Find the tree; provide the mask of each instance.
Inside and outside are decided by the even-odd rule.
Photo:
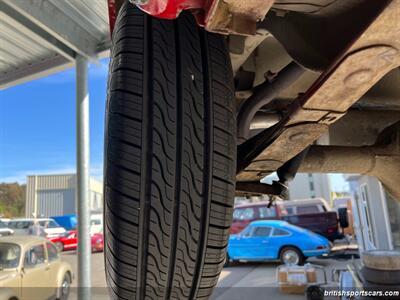
[[[20,185],[19,183],[0,183],[0,214],[4,217],[16,217],[24,215],[25,205],[25,199],[26,185],[24,184]]]

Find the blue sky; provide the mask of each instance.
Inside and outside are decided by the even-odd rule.
[[[75,71],[73,68],[62,72],[0,91],[0,182],[25,182],[26,175],[37,174],[54,174],[75,172],[75,132],[76,128],[75,121]],[[104,115],[107,80],[108,58],[96,64],[90,64],[89,71],[90,112],[91,168],[91,175],[102,179]]]
[[[0,182],[25,182],[27,175],[71,173],[75,172],[75,144],[75,69],[70,69],[53,75],[0,91]],[[104,121],[107,79],[108,59],[104,59],[97,64],[90,64],[89,71],[90,110],[91,175],[101,180],[103,163],[103,144]],[[342,175],[330,175],[333,190],[341,191],[347,187]]]

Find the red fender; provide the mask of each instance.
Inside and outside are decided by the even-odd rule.
[[[148,0],[146,4],[142,5],[138,5],[139,8],[150,15],[158,18],[167,19],[176,19],[183,10],[191,10],[195,17],[199,25],[204,26],[205,17],[215,0]],[[108,0],[110,31],[112,34],[118,12],[122,4],[123,0]]]

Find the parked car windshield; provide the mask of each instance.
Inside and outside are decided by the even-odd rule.
[[[17,244],[7,243],[0,243],[0,269],[11,268],[17,268],[19,264],[21,252],[21,248]]]
[[[297,214],[303,214],[318,213],[320,212],[317,205],[309,205],[305,206],[298,206],[297,209]]]
[[[292,207],[286,207],[287,216],[288,215],[294,215],[294,208]]]
[[[4,222],[0,221],[0,228],[7,228],[7,226]]]
[[[269,237],[269,236],[271,232],[271,227],[265,227],[261,226],[263,227],[257,227],[253,230],[252,235],[254,237]]]
[[[9,228],[18,229],[28,229],[29,227],[29,226],[33,225],[33,221],[10,221],[9,224]]]
[[[261,206],[263,207],[259,207],[259,214],[260,218],[272,218],[276,217],[276,208],[274,207],[267,207]]]
[[[61,226],[53,220],[42,220],[44,221],[39,221],[39,224],[44,227],[49,228],[57,228]]]
[[[275,228],[273,232],[273,236],[287,236],[291,234],[291,233],[286,230],[278,228]]]
[[[254,218],[255,217],[254,208],[236,208],[234,211],[233,215],[233,219],[236,220],[249,220]]]

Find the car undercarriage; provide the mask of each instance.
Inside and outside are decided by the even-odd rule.
[[[257,182],[315,144],[305,157],[309,163],[302,166],[300,170],[308,172],[350,173],[370,174],[382,180],[388,189],[399,198],[400,194],[395,184],[396,170],[400,170],[399,152],[396,148],[396,138],[387,135],[384,143],[379,135],[386,129],[398,134],[398,127],[392,126],[400,121],[399,113],[400,81],[400,29],[398,18],[400,7],[399,1],[338,1],[333,0],[296,2],[291,0],[273,1],[233,1],[187,1],[163,1],[172,6],[156,16],[170,18],[179,14],[179,10],[191,5],[188,9],[195,15],[202,15],[202,10],[213,5],[215,11],[199,18],[207,30],[227,34],[230,56],[234,75],[237,112],[237,137],[238,141],[237,182],[247,182],[245,191],[257,193]],[[380,154],[374,147],[375,143],[394,144]],[[149,6],[158,1],[137,2],[146,11],[153,12]],[[368,166],[375,165],[374,158],[386,172]],[[329,166],[324,163],[332,158],[336,161]],[[348,160],[358,158],[357,163],[349,164]],[[324,161],[315,161],[323,153]],[[359,157],[359,152],[371,154]],[[265,191],[269,188],[259,187]],[[254,191],[248,190],[252,186]]]
[[[186,1],[132,0],[129,5],[123,0],[109,0],[110,22],[114,42],[109,85],[109,142],[107,147],[109,188],[105,193],[111,211],[129,210],[126,203],[118,207],[115,193],[138,201],[139,218],[135,222],[127,215],[127,222],[132,222],[137,259],[133,265],[142,271],[132,281],[136,282],[137,300],[148,296],[184,299],[207,298],[223,264],[234,194],[239,195],[266,194],[285,198],[288,183],[298,172],[319,173],[356,173],[376,176],[391,195],[400,200],[400,59],[400,1],[352,0],[308,0],[300,2],[291,0],[215,1],[196,0]],[[179,187],[185,187],[185,167],[180,167],[181,161],[183,165],[188,162],[199,166],[201,179],[191,174],[192,187],[182,192],[192,196],[198,182],[203,189],[198,199],[185,203]],[[163,200],[163,185],[159,184],[157,193],[151,189],[157,167],[165,161],[167,166],[161,171],[166,194],[175,189],[171,202]],[[151,136],[134,143],[132,136],[129,140],[127,128],[134,126],[126,120],[142,122],[135,132]],[[138,196],[115,180],[130,182],[127,172],[137,176]],[[201,141],[210,141],[210,147],[193,146],[192,153],[179,142],[188,143],[194,135]],[[138,149],[159,155],[156,164],[142,152],[136,159],[128,157]],[[155,129],[159,118],[174,124],[164,134]],[[161,238],[146,235],[153,221],[161,228]],[[274,171],[280,180],[270,185],[259,181]],[[139,250],[156,245],[162,254],[159,258]],[[117,238],[114,237],[108,253],[122,252]],[[148,167],[134,170],[129,166],[128,161],[140,161]],[[118,273],[114,270],[109,275],[119,295]],[[194,245],[181,250],[179,240],[190,240],[191,235]],[[188,100],[187,115],[198,115],[201,119],[185,123],[186,105]],[[170,121],[157,115],[157,110],[168,112],[171,107]],[[113,227],[119,223],[110,217],[108,236],[113,236]],[[152,263],[158,267],[158,273],[144,271]],[[146,106],[136,116],[134,104]],[[154,276],[152,289],[142,288]],[[160,156],[156,149],[161,144],[166,154]],[[169,154],[164,148],[178,141]],[[143,87],[136,74],[144,75]],[[166,99],[165,107],[155,102]],[[153,140],[152,148],[142,144]],[[216,233],[216,237],[206,237],[210,231]],[[144,40],[144,49],[135,47]],[[181,287],[180,293],[173,293],[176,286]],[[212,175],[205,175],[209,170],[216,170]],[[144,115],[153,113],[153,117],[146,119]],[[200,101],[194,108],[188,104]],[[171,184],[164,179],[171,175]],[[131,41],[123,45],[123,38]],[[179,229],[184,222],[187,229]],[[157,79],[159,70],[164,75]],[[130,69],[133,73],[120,73]],[[192,93],[187,99],[186,90]],[[152,80],[158,84],[149,85]]]

